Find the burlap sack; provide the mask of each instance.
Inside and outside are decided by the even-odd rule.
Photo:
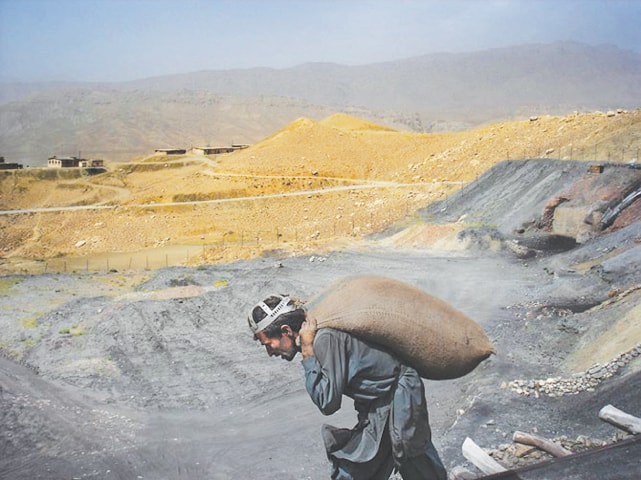
[[[428,294],[415,287],[397,280],[379,276],[349,276],[335,282],[309,300],[304,306],[310,316],[316,317],[318,328],[333,328],[349,332],[364,340],[379,344],[395,354],[406,363],[416,369],[423,378],[434,379],[450,379],[460,377],[470,372],[482,361],[493,353],[493,348],[487,336],[478,323],[443,301]]]

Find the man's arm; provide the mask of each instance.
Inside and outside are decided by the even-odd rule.
[[[305,352],[312,354],[303,357],[302,364],[305,370],[305,379],[306,389],[312,400],[323,414],[330,415],[340,408],[346,381],[346,369],[347,361],[344,345],[334,335],[324,334],[315,336],[311,346],[304,343],[310,340],[301,338],[301,351],[305,345]],[[301,327],[301,332],[306,334]],[[314,321],[311,326],[315,325]]]
[[[316,334],[317,326],[317,320],[313,317],[307,316],[305,321],[302,325],[299,332],[300,340],[301,353],[304,359],[310,357],[314,355],[313,342]]]

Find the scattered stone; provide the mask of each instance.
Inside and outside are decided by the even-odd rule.
[[[624,367],[633,359],[638,356],[641,349],[641,342],[628,351],[617,356],[605,365],[597,364],[594,365],[584,372],[576,373],[569,378],[549,378],[542,380],[514,380],[507,383],[507,387],[518,395],[529,396],[533,395],[536,399],[541,395],[545,395],[552,398],[567,395],[575,395],[585,391],[593,392],[598,385],[607,379],[615,375],[619,369]],[[500,388],[506,388],[503,383]]]

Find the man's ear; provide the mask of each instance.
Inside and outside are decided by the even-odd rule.
[[[285,324],[280,327],[282,336],[283,335],[289,336],[293,336],[293,332],[294,333],[290,325]]]

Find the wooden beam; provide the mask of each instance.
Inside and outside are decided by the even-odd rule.
[[[556,457],[563,457],[571,454],[572,452],[553,442],[544,438],[518,431],[516,431],[513,436],[513,441],[519,443],[536,447]]]
[[[450,480],[474,480],[478,478],[478,475],[473,473],[461,466],[456,466],[449,471]]]
[[[462,448],[462,452],[465,458],[473,464],[485,474],[493,474],[507,471],[507,469],[497,462],[471,439],[467,437],[464,442]]]
[[[624,412],[611,405],[605,405],[598,413],[599,418],[613,425],[618,428],[625,430],[633,434],[641,434],[641,419]]]

